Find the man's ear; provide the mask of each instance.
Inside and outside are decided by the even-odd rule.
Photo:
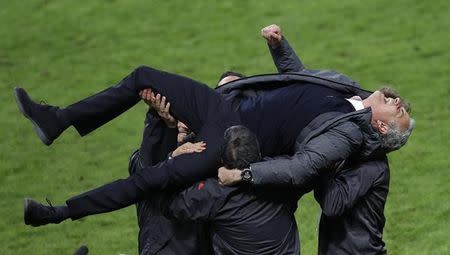
[[[380,133],[382,134],[386,134],[389,130],[389,126],[384,122],[380,120],[377,120],[376,123],[377,128]]]

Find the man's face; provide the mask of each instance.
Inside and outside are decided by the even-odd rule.
[[[219,87],[229,82],[240,79],[241,77],[233,75],[228,75],[230,76],[227,76],[222,79],[218,82],[217,87]]]
[[[392,122],[397,123],[402,130],[408,129],[409,123],[410,118],[408,113],[402,105],[400,98],[392,98],[386,97],[381,91],[376,91],[366,99],[369,105],[372,109],[372,122],[378,129],[382,134],[388,131],[387,125]]]

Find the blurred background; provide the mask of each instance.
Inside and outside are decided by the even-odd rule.
[[[130,0],[88,1],[48,0],[12,1],[0,0],[0,27],[0,244],[2,254],[71,254],[80,244],[87,244],[92,254],[137,254],[137,225],[134,207],[108,214],[90,217],[79,221],[34,228],[24,225],[22,198],[32,197],[42,201],[48,196],[55,204],[63,203],[67,197],[127,175],[128,156],[139,146],[146,107],[142,103],[97,131],[81,139],[74,129],[70,129],[50,147],[44,146],[37,138],[30,123],[20,114],[12,96],[13,86],[24,86],[36,101],[43,100],[50,104],[65,106],[117,82],[139,65],[143,64],[188,76],[214,87],[221,72],[232,69],[249,75],[276,72],[265,42],[260,36],[260,28],[275,23],[280,25],[289,41],[308,68],[337,70],[351,76],[365,88],[372,90],[389,83],[411,101],[417,125],[408,146],[390,155],[391,175],[390,192],[385,212],[387,219],[384,236],[389,254],[449,254],[450,220],[449,128],[450,60],[449,1],[390,0],[368,1],[300,0],[240,1],[144,1]],[[300,200],[297,215],[303,254],[317,254],[317,228],[320,210],[310,194]]]

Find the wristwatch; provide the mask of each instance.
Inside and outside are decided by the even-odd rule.
[[[253,177],[251,169],[251,167],[250,167],[243,169],[241,173],[241,178],[243,182],[249,183],[253,183]]]

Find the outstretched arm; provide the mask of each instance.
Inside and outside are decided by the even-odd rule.
[[[291,72],[299,72],[305,68],[301,61],[293,49],[292,49],[287,40],[283,35],[281,28],[277,25],[274,24],[269,26],[265,27],[261,30],[261,35],[267,40],[268,46],[274,62],[277,68],[280,73]]]
[[[328,169],[332,168],[358,151],[363,141],[362,133],[356,124],[350,122],[346,122],[312,139],[306,144],[302,150],[290,157],[283,158],[255,163],[251,164],[251,169],[253,180],[253,184],[260,186],[266,185],[273,186],[288,186],[298,188],[303,188],[308,185],[323,172]],[[220,181],[225,184],[232,184],[241,181],[241,177],[237,174],[239,170],[233,170],[219,169],[219,175]]]

